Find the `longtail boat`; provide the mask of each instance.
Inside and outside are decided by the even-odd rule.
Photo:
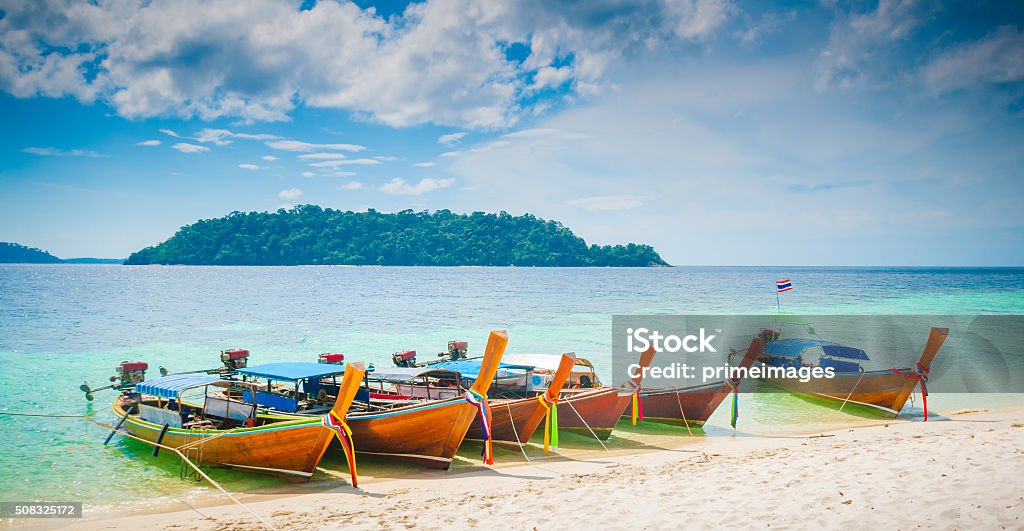
[[[519,398],[507,399],[493,399],[489,402],[492,412],[490,438],[496,442],[523,444],[527,442],[543,421],[547,422],[545,430],[546,436],[545,450],[551,445],[557,446],[557,432],[558,428],[557,405],[561,391],[575,365],[576,358],[574,353],[561,354],[558,366],[543,392]],[[473,421],[465,438],[472,440],[483,440],[485,436],[482,421],[478,418]],[[553,405],[557,408],[552,412]],[[553,436],[555,442],[551,442]]]
[[[602,386],[593,366],[588,360],[577,357],[575,366],[570,376],[572,387],[561,389],[557,406],[559,429],[594,436],[602,440],[607,440],[615,426],[640,389],[643,369],[650,366],[655,353],[652,348],[641,355],[638,363],[640,370],[638,377],[631,379],[625,387]],[[526,364],[554,369],[557,356],[540,354],[526,354],[508,357],[510,362]]]
[[[927,342],[921,355],[914,367],[901,367],[878,370],[865,370],[862,363],[870,359],[863,350],[818,339],[782,339],[769,342],[760,361],[770,367],[831,367],[835,372],[834,378],[813,378],[806,382],[790,378],[763,378],[771,384],[795,393],[824,399],[831,402],[840,404],[840,410],[848,404],[863,406],[864,410],[885,416],[897,416],[915,389],[920,385],[924,409],[924,419],[927,420],[927,381],[930,365],[948,335],[948,328],[931,327]]]
[[[351,363],[347,367],[334,404],[325,416],[312,418],[278,417],[256,414],[257,404],[231,398],[244,383],[225,380],[206,374],[174,374],[136,384],[133,391],[123,393],[112,405],[113,412],[120,418],[120,424],[132,435],[155,444],[176,449],[194,462],[280,475],[294,479],[309,480],[335,434],[344,437],[343,446],[350,449],[351,441],[344,429],[344,417],[360,385],[365,369],[362,363]],[[354,460],[349,460],[355,484]],[[193,404],[198,399],[202,399],[202,404]],[[189,396],[190,390],[197,396]]]
[[[478,375],[472,386],[461,397],[444,400],[430,400],[402,406],[373,409],[361,412],[350,410],[347,420],[357,444],[356,450],[360,453],[396,458],[413,462],[429,468],[448,469],[474,418],[478,415],[489,419],[490,412],[487,403],[487,392],[495,375],[508,341],[508,335],[503,331],[491,331]],[[485,463],[492,464],[491,441],[484,441]]]
[[[638,407],[640,419],[647,421],[675,424],[683,424],[687,426],[700,428],[730,394],[734,395],[731,424],[736,427],[737,406],[736,399],[740,379],[727,379],[693,386],[657,388],[644,388],[640,390]],[[749,368],[761,355],[766,345],[761,339],[755,338],[743,355],[738,367]]]

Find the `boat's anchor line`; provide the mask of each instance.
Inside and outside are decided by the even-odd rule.
[[[606,446],[591,428],[583,416],[576,409],[573,404],[571,400],[564,401],[569,405],[580,419],[584,425],[599,443],[606,452],[611,452]]]
[[[87,421],[112,432],[131,439],[137,441],[173,452],[218,490],[268,529],[275,530],[276,528],[260,516],[256,514],[210,477],[176,448],[152,442],[118,430],[113,426],[98,421],[86,415],[55,415],[0,412],[0,415],[57,418],[74,418],[83,419]]]

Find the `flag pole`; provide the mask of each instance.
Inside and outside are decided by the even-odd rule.
[[[776,295],[777,301],[777,313],[781,313],[780,299],[779,294],[778,287],[777,289]]]

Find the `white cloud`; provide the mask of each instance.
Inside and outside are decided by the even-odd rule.
[[[365,146],[350,144],[319,144],[293,140],[277,140],[266,142],[266,145],[272,148],[285,151],[298,152],[308,152],[320,150],[333,150],[340,151],[359,152],[365,150]]]
[[[363,184],[358,181],[351,181],[339,186],[338,188],[342,190],[346,190],[350,191],[353,190],[357,190],[363,188]]]
[[[39,156],[54,157],[81,157],[98,158],[104,156],[94,151],[77,149],[66,150],[52,147],[26,147],[19,151]]]
[[[239,168],[251,170],[258,170],[261,168],[257,165],[253,164],[242,163],[244,164],[239,164]]]
[[[260,157],[265,161],[274,161],[278,160],[278,157],[271,155],[267,155]]]
[[[468,134],[465,132],[458,132],[456,133],[446,134],[439,137],[437,142],[448,147],[454,146],[460,143],[462,138],[463,138]]]
[[[269,134],[261,134],[239,133],[224,129],[218,129],[204,128],[193,139],[203,143],[212,143],[219,146],[227,145],[232,143],[234,138],[253,140],[274,140],[281,137]]]
[[[358,159],[350,159],[326,160],[309,164],[309,166],[319,168],[330,168],[348,165],[373,165],[380,164],[380,161],[373,159],[362,158]]]
[[[177,143],[172,146],[172,148],[181,152],[186,153],[198,153],[207,152],[210,150],[208,147],[204,146],[186,143]]]
[[[463,152],[455,150],[457,151],[452,151],[444,152],[439,155],[442,157],[454,157],[458,156]]]
[[[456,180],[451,178],[443,179],[438,179],[426,178],[419,181],[419,183],[412,185],[400,178],[396,178],[380,187],[381,191],[388,194],[399,195],[419,195],[440,189],[447,188],[453,185]]]
[[[159,140],[146,140],[138,142],[135,145],[137,146],[152,147],[161,145],[161,141]]]
[[[330,160],[343,159],[347,157],[343,154],[339,153],[323,152],[325,153],[315,153],[299,155],[298,158],[305,160]]]
[[[609,196],[602,196],[579,198],[566,201],[566,204],[584,209],[590,211],[604,211],[627,210],[633,209],[643,205],[643,200],[639,196],[631,195],[613,195]]]
[[[301,176],[309,178],[314,177],[317,175],[317,174],[313,172],[305,171],[307,172],[302,172]]]
[[[232,116],[245,122],[286,120],[298,101],[309,107],[341,108],[371,120],[398,127],[430,122],[458,127],[487,129],[506,127],[530,112],[528,79],[534,79],[534,87],[562,84],[577,94],[594,94],[602,85],[602,75],[612,62],[626,55],[668,49],[678,42],[703,42],[711,39],[733,10],[727,0],[651,0],[595,1],[570,6],[534,0],[431,0],[409,4],[402,13],[385,19],[350,2],[316,2],[310,10],[299,10],[294,3],[264,0],[222,4],[185,0],[178,2],[102,2],[67,5],[57,2],[18,2],[7,4],[0,34],[0,88],[16,96],[74,97],[84,102],[104,101],[126,118],[169,116],[210,120]],[[528,44],[531,54],[521,62],[508,60],[505,47],[510,43]]]
[[[303,190],[296,188],[291,188],[282,190],[277,194],[279,198],[291,200],[297,199],[303,195]]]
[[[371,158],[379,161],[386,162],[394,161],[398,160],[398,157],[392,156],[375,156]]]
[[[436,166],[436,162],[418,162],[420,163],[415,163],[411,165],[415,167],[427,168]]]
[[[176,138],[183,138],[179,134],[172,130],[168,129],[159,129],[159,132],[163,133],[169,136]]]
[[[1016,26],[1003,26],[978,41],[959,45],[942,54],[924,67],[923,78],[926,85],[935,93],[941,93],[964,89],[968,89],[1003,83],[1013,83],[1024,79],[1024,34]]]

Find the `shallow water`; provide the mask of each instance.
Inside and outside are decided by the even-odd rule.
[[[250,348],[253,363],[314,359],[319,352],[344,352],[349,359],[390,365],[390,353],[412,347],[426,360],[452,339],[468,339],[472,352],[480,353],[489,329],[504,328],[510,332],[509,352],[576,352],[601,367],[609,366],[612,315],[662,313],[767,313],[775,310],[774,279],[792,278],[796,290],[782,295],[783,310],[796,313],[869,314],[1024,314],[1024,269],[888,268],[690,268],[608,269],[308,267],[138,267],[74,265],[4,265],[0,267],[0,412],[91,415],[108,422],[111,392],[97,394],[95,403],[86,402],[77,387],[84,381],[99,387],[123,360],[149,361],[151,378],[160,364],[177,371],[218,366],[218,350],[232,346]],[[0,416],[4,439],[0,456],[0,500],[80,500],[92,504],[131,503],[161,495],[170,498],[206,495],[209,489],[178,478],[178,464],[172,459],[148,459],[149,447],[121,440],[103,447],[104,431],[81,420]],[[874,421],[817,406],[784,393],[741,396],[740,433],[762,435],[808,432]],[[934,413],[1024,403],[1018,395],[932,395],[929,404]],[[272,478],[215,469],[211,475],[234,490],[288,486]],[[371,477],[414,472],[408,467],[370,460],[360,470]],[[729,435],[727,404],[709,420],[705,436]],[[466,448],[456,466],[475,466],[477,448]],[[344,471],[343,459],[334,455],[323,464],[327,470]],[[682,428],[651,427],[640,434],[657,437]],[[628,428],[612,444],[629,445],[635,430]],[[499,451],[499,461],[519,459],[515,449]],[[910,418],[920,414],[920,404],[904,412]],[[569,438],[585,450],[595,443]]]

